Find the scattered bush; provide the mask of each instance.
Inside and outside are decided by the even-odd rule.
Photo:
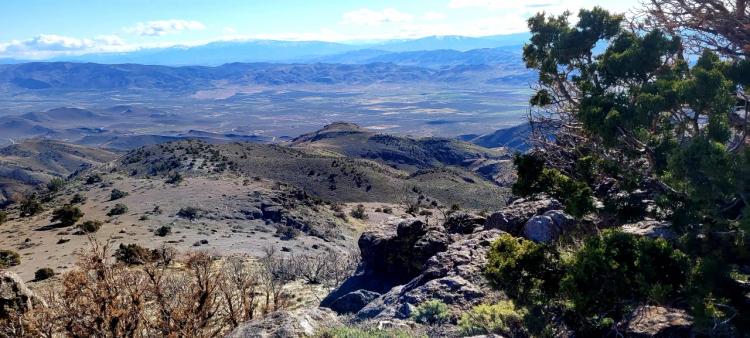
[[[183,207],[178,211],[177,216],[191,220],[194,220],[198,218],[198,215],[200,211],[198,208],[192,207]]]
[[[35,195],[32,195],[22,200],[19,208],[21,217],[30,217],[38,214],[42,212],[43,208],[41,204],[37,199]]]
[[[7,221],[8,217],[8,216],[7,212],[3,211],[0,211],[0,225],[1,225]]]
[[[465,335],[499,334],[510,336],[524,336],[523,320],[526,315],[526,310],[517,308],[513,302],[509,300],[492,305],[481,304],[473,308],[468,312],[463,314],[457,323]]]
[[[134,243],[125,245],[121,243],[119,247],[115,251],[114,255],[116,260],[130,265],[141,265],[153,261],[154,255],[152,251],[139,245]]]
[[[51,268],[41,268],[37,270],[36,269],[34,276],[34,280],[36,281],[40,281],[48,279],[54,276],[55,274],[54,270]]]
[[[383,207],[382,210],[382,212],[388,214],[392,214],[393,212],[393,208],[391,207]]]
[[[54,193],[59,191],[64,187],[65,183],[65,182],[62,178],[56,177],[51,180],[51,181],[47,183],[47,187],[48,191]]]
[[[338,327],[325,330],[317,336],[320,338],[402,338],[427,337],[423,335],[416,335],[412,332],[408,330],[398,329],[383,329],[383,330],[372,328],[367,329],[354,327]]]
[[[184,180],[183,176],[178,172],[174,172],[176,173],[171,174],[166,181],[166,183],[171,184],[178,184]]]
[[[89,185],[99,183],[103,181],[103,180],[100,174],[93,174],[89,176],[86,179],[85,183]]]
[[[162,226],[155,230],[155,235],[162,237],[164,237],[172,233],[172,229],[171,226],[165,225]]]
[[[113,216],[125,214],[128,210],[128,207],[125,205],[120,203],[116,203],[110,210],[107,214],[109,216]]]
[[[369,218],[369,217],[366,212],[365,207],[361,204],[360,204],[350,211],[350,216],[356,219],[365,220]]]
[[[80,204],[84,203],[87,199],[86,197],[79,193],[76,193],[71,199],[70,204]]]
[[[88,220],[78,225],[79,229],[85,233],[94,233],[98,231],[101,227],[103,223],[100,221],[92,220]]]
[[[19,265],[21,262],[21,258],[19,254],[15,251],[7,250],[0,249],[0,268],[4,269],[10,267]]]
[[[283,225],[278,227],[276,233],[279,237],[280,239],[285,240],[290,240],[296,238],[301,234],[300,230],[297,229],[291,226]]]
[[[448,306],[443,302],[439,300],[429,300],[417,306],[411,316],[414,321],[425,324],[442,324],[449,320],[450,314]]]
[[[83,217],[83,212],[79,208],[72,205],[66,205],[53,211],[51,222],[58,222],[62,226],[71,226],[75,224],[79,219]]]
[[[600,237],[593,237],[586,240],[583,247],[575,254],[561,283],[561,289],[571,300],[577,313],[590,317],[590,322],[582,324],[596,326],[620,320],[625,313],[629,304],[645,300],[650,296],[673,297],[684,288],[690,269],[690,263],[688,257],[680,251],[675,249],[663,239],[653,239],[646,237],[636,237],[632,235],[608,230]]]
[[[504,290],[511,297],[528,303],[538,299],[555,296],[562,273],[558,256],[555,252],[543,245],[504,233],[492,244],[487,254],[488,260],[483,273],[493,287]]]
[[[110,201],[112,201],[123,198],[128,195],[128,193],[120,190],[118,189],[113,189],[111,192],[110,197]]]
[[[565,206],[567,212],[576,217],[581,217],[594,210],[593,199],[592,197],[593,193],[586,183],[578,181],[555,169],[546,168],[544,159],[539,154],[520,154],[515,156],[514,161],[518,174],[518,178],[512,187],[512,192],[517,195],[522,196],[527,196],[544,192],[560,200]]]

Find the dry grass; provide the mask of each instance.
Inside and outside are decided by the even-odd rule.
[[[335,260],[324,257],[298,256],[283,257],[272,249],[267,249],[264,256],[254,261],[241,256],[221,257],[206,251],[191,252],[180,256],[173,250],[158,250],[159,254],[141,265],[134,266],[112,261],[112,250],[109,242],[101,243],[92,238],[90,249],[78,257],[76,268],[63,274],[58,283],[50,283],[36,291],[47,305],[0,320],[0,337],[214,337],[224,335],[245,321],[262,317],[272,312],[291,306],[294,300],[290,283],[302,279],[309,283],[335,285],[352,272],[354,257]]]

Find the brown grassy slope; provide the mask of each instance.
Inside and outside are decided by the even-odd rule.
[[[396,203],[417,198],[420,194],[443,205],[458,204],[468,208],[493,209],[505,204],[507,190],[461,167],[443,166],[423,169],[405,170],[397,169],[375,161],[348,157],[311,150],[292,148],[280,145],[273,145],[242,143],[215,145],[197,141],[182,141],[137,149],[127,154],[118,163],[117,169],[134,176],[168,176],[177,171],[187,176],[200,176],[212,172],[226,172],[249,178],[258,177],[286,183],[325,200],[340,202],[387,202]]]
[[[0,148],[0,204],[15,193],[27,191],[39,185],[43,185],[55,177],[66,177],[77,171],[100,165],[115,159],[118,155],[105,150],[76,145],[58,141],[35,139]]]

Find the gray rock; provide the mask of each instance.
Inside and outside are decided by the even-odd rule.
[[[531,240],[535,242],[548,243],[557,239],[562,234],[568,231],[574,227],[576,223],[574,218],[560,210],[550,210],[541,215],[534,216],[525,223],[522,230],[522,234],[524,238]]]
[[[273,222],[281,222],[284,215],[285,215],[286,211],[281,205],[265,203],[261,205],[262,217],[265,220],[269,220]]]
[[[638,236],[643,236],[653,238],[663,238],[670,241],[676,239],[676,235],[670,222],[663,221],[665,222],[650,220],[646,220],[640,222],[622,225],[621,229],[623,232]]]
[[[525,238],[538,243],[547,243],[556,240],[560,234],[560,233],[555,223],[550,216],[538,215],[533,217],[528,221],[527,221],[523,228],[523,235]]]
[[[481,272],[483,267],[486,263],[486,253],[491,243],[500,236],[502,232],[495,230],[474,233],[466,238],[450,244],[445,251],[437,253],[428,260],[421,274],[405,284],[393,288],[370,303],[357,313],[357,317],[363,319],[373,318],[377,319],[408,318],[415,307],[424,302],[431,299],[439,299],[451,306],[453,312],[458,313],[465,311],[482,302],[490,302],[497,299],[499,295],[489,287]]]
[[[555,223],[561,232],[562,233],[566,232],[573,228],[576,224],[575,218],[569,215],[561,210],[551,210],[544,213],[543,215],[551,218]]]
[[[337,299],[347,294],[361,289],[380,293],[384,293],[396,285],[406,283],[421,272],[426,261],[438,251],[445,250],[450,239],[440,227],[429,227],[419,219],[401,219],[378,228],[364,233],[359,237],[358,244],[361,254],[361,261],[357,271],[341,285],[335,289],[321,302],[321,306],[328,307]]]
[[[18,275],[9,271],[0,271],[0,318],[8,318],[10,311],[25,312],[37,306],[45,306],[44,302],[34,293],[29,289]]]
[[[522,230],[522,234],[524,238],[540,243],[548,243],[557,239],[562,234],[568,231],[574,227],[576,222],[574,218],[560,210],[550,210],[541,215],[534,216],[525,223]]]
[[[272,313],[262,319],[250,321],[242,324],[229,334],[228,337],[237,338],[251,337],[256,338],[277,337],[281,338],[312,337],[321,330],[326,328],[342,326],[337,316],[332,310],[324,308],[306,308],[290,311],[280,311]]]
[[[447,232],[453,234],[470,234],[483,225],[485,221],[485,218],[463,212],[457,212],[452,214],[448,217],[444,223],[444,226]]]
[[[543,213],[550,210],[562,209],[561,203],[554,199],[542,196],[531,199],[520,199],[515,201],[505,208],[499,211],[494,213],[488,217],[485,223],[485,229],[498,229],[515,235],[519,234],[524,224],[532,217]]]
[[[693,323],[693,318],[683,310],[669,307],[644,305],[637,308],[631,313],[627,321],[621,324],[624,328],[625,336],[630,337],[689,337]]]
[[[260,209],[256,207],[245,207],[240,210],[240,212],[244,215],[247,220],[262,219],[263,217],[263,211]]]
[[[380,296],[380,293],[364,290],[358,290],[347,294],[333,301],[329,307],[334,311],[340,314],[351,313],[356,313],[373,300]]]

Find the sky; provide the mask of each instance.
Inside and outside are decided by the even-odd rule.
[[[354,43],[375,40],[416,38],[435,35],[483,36],[526,32],[526,19],[537,12],[560,13],[566,9],[576,13],[579,8],[590,8],[597,5],[616,12],[626,12],[638,4],[638,0],[382,0],[375,1],[337,0],[107,0],[0,0],[0,58],[39,59],[57,56],[107,52],[123,52],[141,49],[179,45],[193,46],[218,41],[260,39],[289,40],[312,40]]]

